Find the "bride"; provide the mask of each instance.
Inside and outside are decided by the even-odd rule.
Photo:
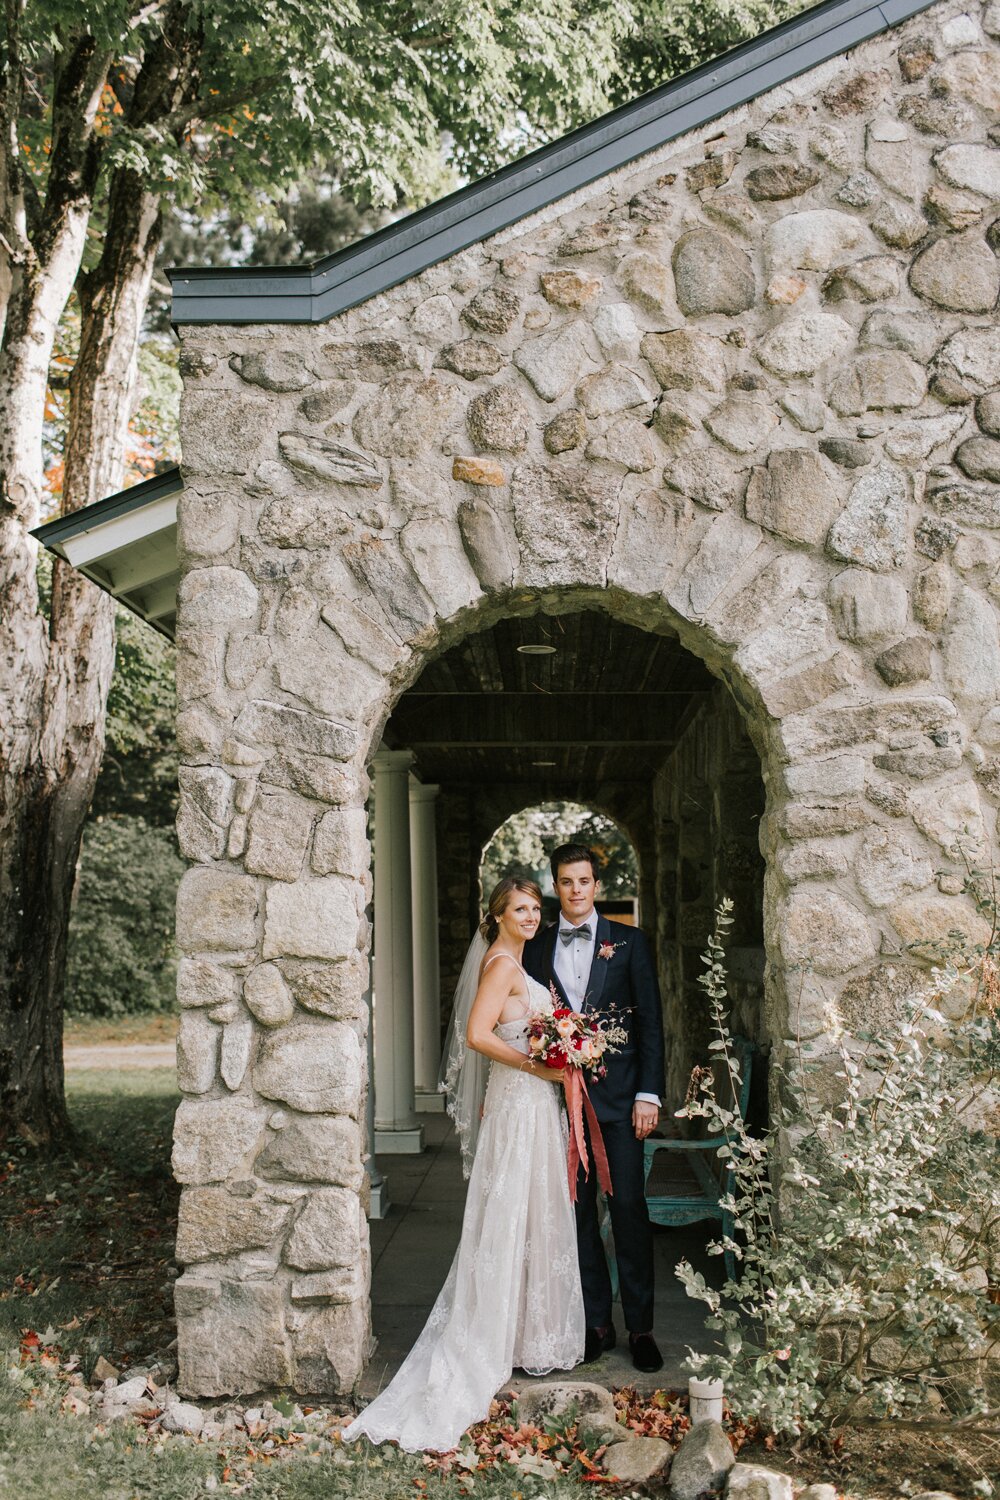
[[[571,1368],[583,1358],[585,1330],[574,1215],[569,1197],[566,1125],[557,1088],[564,1076],[528,1057],[527,1017],[552,1007],[550,995],[520,966],[524,942],[535,934],[541,917],[541,893],[535,882],[507,875],[491,893],[487,915],[471,944],[457,989],[442,1078],[462,1148],[463,1168],[469,1182],[460,1242],[446,1282],[415,1345],[389,1385],[342,1433],[346,1442],[366,1434],[375,1444],[392,1438],[407,1451],[445,1451],[455,1447],[468,1426],[487,1417],[491,1400],[516,1366],[533,1375]]]

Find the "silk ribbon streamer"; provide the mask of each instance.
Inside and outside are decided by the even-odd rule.
[[[591,1144],[599,1184],[606,1194],[612,1194],[611,1178],[605,1145],[581,1069],[570,1066],[565,1069],[565,1083],[569,1120],[568,1172],[571,1202],[576,1202],[578,1170],[582,1164],[585,1176],[589,1177],[589,1161],[583,1123],[584,1111],[590,1128]]]

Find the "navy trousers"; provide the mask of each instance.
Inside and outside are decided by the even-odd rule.
[[[626,1328],[634,1334],[652,1332],[654,1292],[653,1239],[644,1192],[644,1146],[636,1137],[631,1119],[600,1123],[607,1153],[613,1191],[608,1200],[615,1243],[621,1302]],[[606,1327],[612,1323],[612,1290],[606,1256],[600,1234],[597,1206],[598,1183],[587,1128],[587,1142],[590,1165],[589,1179],[578,1175],[576,1213],[578,1244],[586,1327]]]

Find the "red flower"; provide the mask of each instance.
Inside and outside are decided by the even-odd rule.
[[[573,1014],[572,1010],[567,1007],[554,1010],[553,1015],[553,1019],[561,1019]]]
[[[567,1060],[565,1051],[558,1048],[551,1048],[548,1052],[544,1060],[546,1066],[554,1070],[565,1068]]]

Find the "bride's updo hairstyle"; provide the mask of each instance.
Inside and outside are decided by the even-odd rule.
[[[512,895],[518,891],[532,896],[541,906],[542,894],[540,887],[531,879],[520,876],[509,875],[502,878],[494,888],[489,898],[486,915],[480,925],[480,932],[488,944],[492,944],[497,938],[499,933],[499,918],[506,909]]]

